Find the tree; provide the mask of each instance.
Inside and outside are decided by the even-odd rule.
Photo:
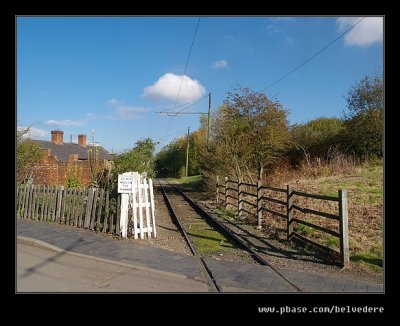
[[[344,129],[343,120],[336,118],[319,117],[304,124],[295,125],[290,132],[292,141],[297,148],[301,149],[308,165],[310,165],[312,158],[323,159],[329,160],[332,156],[339,148],[340,140],[340,136]]]
[[[180,153],[179,143],[175,140],[170,143],[162,148],[157,154],[155,164],[156,166],[157,176],[162,177],[176,177],[180,167],[184,164],[183,161],[183,157],[181,160]]]
[[[383,157],[383,109],[384,105],[383,90],[383,78],[379,73],[374,75],[365,77],[360,81],[355,83],[349,91],[346,98],[347,104],[347,112],[345,112],[346,124],[346,132],[343,140],[347,145],[346,150],[351,150],[360,156],[372,156]]]
[[[114,161],[115,170],[116,174],[119,174],[130,171],[136,171],[140,173],[146,172],[149,177],[154,177],[154,158],[153,154],[155,149],[155,145],[154,141],[150,138],[146,138],[136,142],[134,147],[130,150],[126,151],[122,154],[118,155]]]
[[[287,117],[287,112],[280,103],[269,99],[265,94],[253,91],[248,88],[243,88],[239,86],[229,93],[223,104],[215,115],[212,127],[212,141],[207,159],[202,161],[206,164],[205,170],[221,166],[226,174],[233,174],[240,178],[245,172],[250,179],[256,176],[261,179],[266,167],[272,169],[281,155],[289,139]]]
[[[347,107],[348,112],[344,114],[347,119],[351,119],[363,113],[366,113],[372,110],[383,110],[384,103],[383,92],[383,82],[382,75],[378,73],[370,76],[366,76],[362,79],[356,82],[350,89],[346,97]]]
[[[27,136],[29,132],[29,127],[27,128],[22,128],[17,130],[17,181],[22,182],[28,178],[32,176],[32,172],[31,168],[37,163],[39,162],[42,157],[42,154],[39,146],[30,139]]]
[[[182,177],[185,175],[186,161],[187,137],[181,137],[176,139],[169,144],[163,147],[156,156],[156,168],[158,176],[167,177]],[[188,175],[196,175],[200,173],[200,160],[206,150],[207,134],[207,130],[201,127],[189,134],[189,168]]]

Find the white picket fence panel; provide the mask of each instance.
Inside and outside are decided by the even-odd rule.
[[[151,178],[148,179],[136,172],[128,172],[123,175],[133,175],[133,180],[132,193],[126,194],[121,194],[121,214],[120,225],[122,237],[127,237],[128,225],[128,214],[130,209],[132,210],[133,222],[133,227],[132,232],[135,239],[138,239],[139,235],[142,240],[146,234],[148,238],[156,238],[155,209],[154,202],[153,183]]]

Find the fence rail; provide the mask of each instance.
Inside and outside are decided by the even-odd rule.
[[[111,213],[110,204],[110,192],[103,189],[93,188],[78,188],[68,189],[63,186],[22,185],[17,187],[17,202],[16,206],[18,219],[19,218],[53,222],[98,231],[105,233],[110,233],[119,235],[120,214],[118,205],[120,198],[117,199],[117,213]]]
[[[334,201],[338,202],[340,198],[336,197],[321,195],[312,194],[296,191],[294,191],[293,194],[296,195],[304,197],[312,198],[317,199],[323,200]]]
[[[242,182],[240,184],[245,186],[252,187],[257,187],[257,185],[255,184],[253,184]]]
[[[347,196],[345,190],[338,190],[338,197],[313,194],[293,190],[292,186],[288,185],[286,189],[263,185],[262,181],[258,179],[257,184],[248,183],[241,180],[236,181],[225,178],[222,185],[217,175],[216,192],[216,199],[217,205],[223,204],[227,210],[232,206],[237,212],[239,217],[246,213],[257,217],[257,227],[261,228],[263,221],[263,212],[267,212],[277,217],[283,218],[286,222],[286,226],[287,240],[290,241],[294,237],[307,242],[313,244],[320,249],[331,250],[329,248],[309,239],[298,233],[294,229],[294,224],[300,224],[339,238],[339,250],[340,264],[345,267],[349,262],[348,216],[347,209]],[[294,203],[295,197],[305,197],[325,201],[338,202],[338,214],[318,211],[307,207],[302,207]],[[316,215],[322,218],[338,221],[339,232],[323,226],[307,221],[298,218],[294,216],[294,210],[306,214]],[[265,194],[264,190],[275,193],[285,194],[285,200],[274,198]],[[271,209],[270,203],[277,204],[286,208],[286,212],[281,212]],[[256,198],[257,201],[253,203],[247,200],[249,198]],[[252,207],[243,208],[244,204]],[[238,186],[236,188],[232,187],[232,183]]]

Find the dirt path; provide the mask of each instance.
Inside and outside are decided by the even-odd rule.
[[[192,255],[192,254],[185,240],[181,234],[177,227],[174,223],[166,205],[161,191],[159,187],[155,186],[154,189],[155,202],[156,212],[155,211],[156,219],[156,224],[157,238],[143,239],[135,239],[129,238],[128,242],[129,241],[133,241],[137,242],[142,245],[152,246],[183,254]]]

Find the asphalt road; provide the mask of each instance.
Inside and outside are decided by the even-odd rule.
[[[23,292],[207,292],[208,288],[206,284],[182,276],[138,268],[134,266],[121,266],[116,263],[104,260],[100,261],[68,253],[55,251],[19,243],[17,243],[17,277],[16,292]]]

